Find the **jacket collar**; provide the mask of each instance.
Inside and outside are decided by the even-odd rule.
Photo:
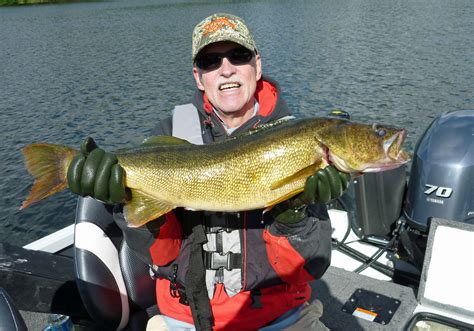
[[[268,79],[262,77],[257,83],[256,90],[254,95],[260,105],[258,115],[265,116],[265,117],[271,114],[274,110],[277,103],[278,97],[278,87],[276,83],[272,82]],[[209,101],[205,93],[201,92],[203,104],[201,105],[207,114],[211,114],[213,107]]]

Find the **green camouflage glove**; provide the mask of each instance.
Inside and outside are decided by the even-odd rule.
[[[67,177],[69,189],[75,193],[82,196],[89,196],[109,204],[124,202],[129,196],[124,184],[124,170],[118,163],[117,157],[113,153],[108,153],[98,147],[92,138],[86,138],[81,145],[80,153],[73,159],[68,169]]]
[[[276,221],[283,223],[295,223],[302,220],[306,215],[306,209],[307,205],[317,202],[320,203],[326,203],[332,200],[340,197],[348,186],[350,181],[350,175],[346,173],[340,172],[333,166],[327,166],[326,168],[318,170],[315,174],[307,178],[303,192],[297,196],[282,203],[275,207],[276,211]]]

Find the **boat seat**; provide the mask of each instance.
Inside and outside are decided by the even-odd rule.
[[[157,313],[154,280],[150,277],[149,266],[134,253],[123,239],[122,232],[113,220],[111,207],[89,197],[83,198],[78,199],[75,224],[75,260],[76,282],[82,300],[86,309],[93,321],[100,329],[127,330],[144,330],[149,317]]]
[[[0,330],[23,331],[27,331],[27,327],[24,320],[19,312],[15,307],[10,297],[6,291],[0,286]]]

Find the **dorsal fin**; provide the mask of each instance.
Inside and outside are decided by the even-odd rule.
[[[142,143],[142,145],[148,146],[155,145],[175,145],[188,144],[192,144],[186,140],[172,136],[160,135],[157,136],[152,136],[148,138],[145,139]]]
[[[286,123],[290,121],[294,117],[284,117],[286,118],[279,119],[273,122],[259,125],[255,128],[238,134],[233,138],[238,138],[240,137],[247,136],[264,131],[265,131],[272,128],[277,127]]]
[[[248,133],[248,134],[252,134],[270,129],[271,128],[277,127],[290,121],[293,118],[288,118],[284,117],[286,118],[279,119],[270,123],[263,124],[258,126],[254,129],[249,130]]]

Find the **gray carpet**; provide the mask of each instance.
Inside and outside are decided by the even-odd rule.
[[[37,331],[35,330],[41,331],[46,326],[48,322],[48,318],[49,314],[43,313],[24,311],[19,311],[22,316],[29,331]]]
[[[416,305],[416,298],[415,294],[411,288],[353,273],[334,267],[330,267],[325,274],[322,279],[313,282],[312,286],[313,290],[313,297],[318,299],[324,304],[324,313],[321,320],[326,326],[332,330],[402,330],[411,317]],[[345,302],[350,299],[351,295],[359,288],[365,289],[392,298],[399,300],[401,303],[389,323],[385,325],[355,317],[341,310]]]

